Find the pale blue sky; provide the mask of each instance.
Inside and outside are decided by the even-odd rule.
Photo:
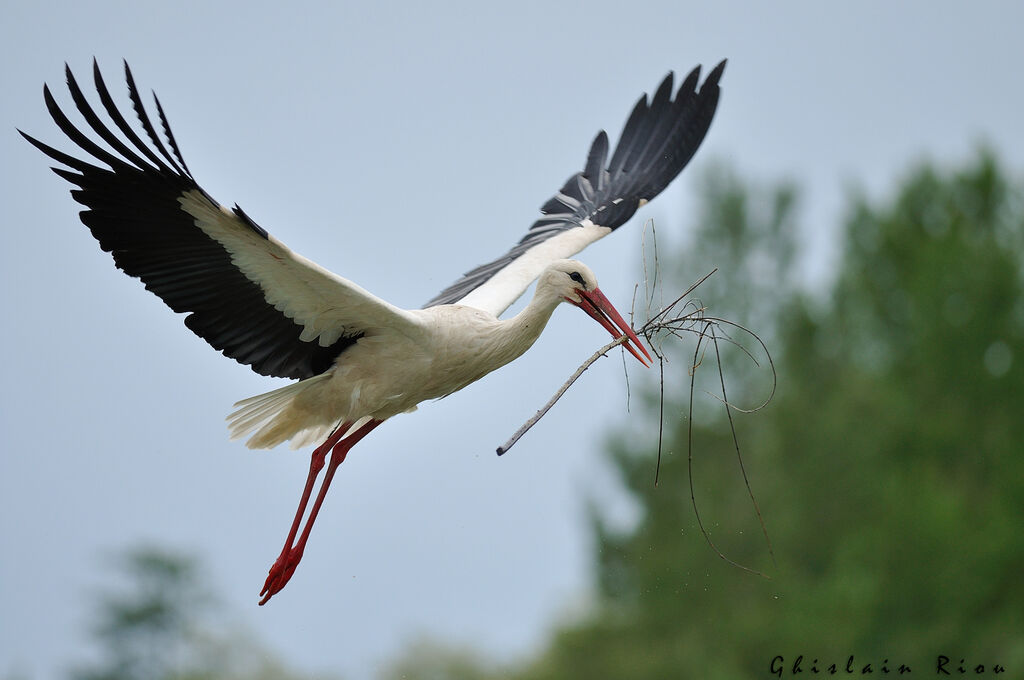
[[[602,126],[615,138],[635,99],[665,75],[729,57],[718,116],[689,171],[629,225],[582,254],[613,301],[626,308],[637,276],[641,220],[654,217],[662,239],[682,239],[693,220],[693,171],[723,157],[756,179],[795,178],[807,189],[804,219],[816,247],[815,274],[828,273],[828,236],[841,212],[844,187],[854,180],[878,195],[915,160],[963,161],[985,140],[1017,171],[1024,167],[1022,5],[1013,3],[689,3],[676,1],[409,5],[272,3],[5,2],[0,37],[2,200],[6,209],[0,258],[4,311],[0,479],[0,670],[48,680],[89,653],[84,639],[90,592],[104,582],[105,556],[142,541],[198,552],[230,608],[292,665],[366,678],[405,642],[422,632],[477,646],[504,658],[532,649],[558,615],[578,604],[589,583],[583,497],[595,493],[623,512],[597,452],[605,428],[626,418],[620,363],[599,365],[506,457],[492,452],[604,338],[601,329],[574,310],[559,310],[545,336],[523,359],[457,395],[390,422],[360,444],[341,470],[296,577],[268,608],[256,608],[257,594],[287,528],[308,466],[307,452],[252,452],[227,440],[223,418],[235,401],[278,385],[214,353],[142,286],[117,272],[80,223],[64,182],[47,171],[48,161],[13,132],[16,126],[49,142],[60,139],[41,102],[44,81],[64,100],[63,62],[85,76],[95,54],[118,94],[120,60],[127,57],[143,90],[158,91],[189,165],[202,185],[222,203],[237,203],[290,247],[397,304],[416,307],[467,269],[505,251],[535,218],[539,207],[583,161],[589,142]]]

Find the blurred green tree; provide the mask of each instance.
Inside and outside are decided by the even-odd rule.
[[[78,669],[70,675],[75,680],[299,680],[312,677],[291,670],[273,656],[266,647],[236,624],[224,624],[221,608],[207,586],[195,559],[188,555],[148,546],[140,546],[117,555],[115,562],[119,583],[116,589],[104,591],[97,600],[93,633],[102,657],[95,665]]]
[[[406,646],[402,653],[383,668],[376,676],[380,680],[487,680],[496,674],[492,664],[478,652],[469,648],[456,647],[447,642],[425,637],[417,640]]]
[[[694,488],[707,528],[728,557],[771,573],[771,581],[726,566],[706,546],[693,522],[687,474],[687,405],[693,348],[667,367],[666,442],[659,487],[653,485],[655,419],[615,436],[610,456],[640,514],[635,526],[616,528],[594,511],[596,603],[591,617],[558,631],[546,652],[519,675],[532,678],[765,677],[775,666],[788,675],[800,654],[804,672],[852,663],[856,672],[906,667],[934,674],[939,654],[959,665],[1024,669],[1024,585],[1018,575],[1024,560],[1024,416],[1024,190],[984,151],[967,168],[949,173],[924,165],[909,175],[892,200],[878,203],[855,195],[845,225],[843,254],[836,279],[824,295],[806,295],[792,278],[798,241],[793,187],[752,188],[725,170],[713,171],[703,184],[705,206],[694,243],[661,273],[680,289],[712,263],[721,271],[697,292],[714,314],[743,322],[771,339],[780,384],[774,403],[754,416],[735,413],[747,465],[774,543],[779,564],[772,566],[735,464],[727,420],[698,411],[694,424]],[[764,380],[744,377],[759,373],[734,347],[724,362],[732,402],[753,403]],[[709,349],[698,371],[713,392],[718,379]]]
[[[97,667],[81,670],[74,675],[80,680],[137,680],[173,677],[194,622],[200,619],[206,598],[199,585],[195,562],[187,557],[149,547],[140,547],[115,558],[115,566],[128,585],[124,590],[103,592],[99,597],[93,629],[94,636],[105,652],[105,658]]]

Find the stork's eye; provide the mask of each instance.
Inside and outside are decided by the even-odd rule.
[[[582,285],[585,290],[586,286],[583,278],[579,272],[575,271],[568,275],[572,280]]]

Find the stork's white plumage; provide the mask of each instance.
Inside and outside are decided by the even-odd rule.
[[[163,139],[146,111],[126,63],[129,98],[149,143],[143,140],[117,108],[94,61],[94,84],[110,123],[101,120],[68,68],[67,83],[76,108],[102,145],[70,122],[45,86],[43,99],[60,130],[92,158],[83,161],[23,134],[28,141],[63,166],[53,171],[76,186],[72,197],[87,208],[79,216],[122,271],[139,279],[176,312],[187,313],[185,325],[221,352],[261,374],[296,379],[291,385],[239,402],[228,420],[232,437],[247,437],[249,447],[264,448],[290,440],[295,447],[323,441],[313,452],[307,482],[286,543],[261,592],[263,604],[287,583],[299,562],[312,527],[335,472],[353,445],[380,423],[396,414],[414,410],[420,402],[449,395],[522,355],[536,341],[556,307],[564,300],[581,308],[615,336],[626,335],[625,347],[645,365],[650,358],[640,341],[597,286],[596,277],[583,263],[566,259],[627,221],[640,205],[656,196],[686,165],[704,139],[717,105],[724,60],[699,85],[699,67],[691,72],[673,96],[673,74],[665,78],[649,104],[644,95],[633,109],[610,160],[608,137],[602,130],[593,142],[585,164],[542,209],[543,216],[508,254],[470,271],[420,309],[405,311],[287,249],[238,208],[225,209],[198,186],[184,161],[158,100],[156,104]],[[508,320],[498,317],[537,279],[533,301]],[[302,532],[298,533],[314,484],[326,463],[327,471]]]

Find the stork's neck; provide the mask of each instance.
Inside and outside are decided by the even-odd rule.
[[[495,319],[470,307],[454,307],[461,319],[441,324],[441,328],[455,336],[441,344],[460,348],[452,354],[451,360],[457,364],[451,369],[466,380],[457,389],[476,380],[521,356],[531,347],[540,335],[561,299],[558,295],[538,289],[530,303],[516,315],[508,319]],[[444,311],[443,307],[423,310],[428,313],[433,309]]]
[[[548,289],[539,286],[534,296],[526,307],[512,318],[500,322],[501,327],[501,333],[504,337],[504,344],[515,353],[505,360],[510,361],[518,357],[533,345],[546,326],[555,308],[562,302],[562,298]]]

